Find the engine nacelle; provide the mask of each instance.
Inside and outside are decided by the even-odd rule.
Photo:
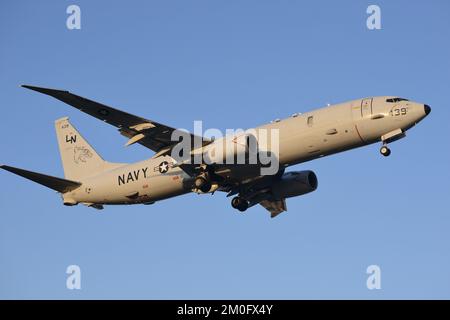
[[[306,170],[308,171],[296,171],[284,173],[280,180],[274,183],[272,187],[272,193],[275,198],[279,199],[286,198],[303,195],[311,192],[316,190],[318,186],[318,180],[316,174],[312,171]]]

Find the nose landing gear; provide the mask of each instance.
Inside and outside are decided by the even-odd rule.
[[[387,145],[392,142],[396,141],[406,136],[405,132],[401,128],[397,128],[399,129],[394,130],[383,135],[382,135],[380,139],[382,143],[382,147],[380,148],[380,152],[383,156],[387,157],[391,154],[391,150],[389,149]]]
[[[232,207],[242,212],[243,212],[247,209],[249,205],[248,201],[242,198],[243,197],[236,196],[238,197],[234,197],[231,202]]]
[[[380,148],[380,152],[383,156],[387,157],[391,154],[391,150],[386,146],[388,145],[384,145]]]

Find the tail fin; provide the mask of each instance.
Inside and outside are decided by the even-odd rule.
[[[72,180],[79,180],[122,165],[120,164],[110,163],[104,160],[70,123],[68,118],[64,117],[55,121],[55,125],[60,153],[64,170],[65,178]]]
[[[0,168],[6,170],[23,177],[45,186],[61,193],[64,193],[75,189],[79,187],[81,183],[75,181],[67,180],[47,175],[25,170],[5,165],[1,165]]]

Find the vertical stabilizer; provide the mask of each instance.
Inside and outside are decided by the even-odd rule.
[[[110,163],[102,159],[100,155],[93,148],[70,123],[68,118],[64,117],[55,121],[55,125],[60,153],[66,179],[78,181],[87,177],[102,173],[102,172],[123,165],[121,164]]]

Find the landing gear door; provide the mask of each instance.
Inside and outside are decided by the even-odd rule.
[[[364,118],[370,118],[372,115],[372,104],[373,98],[367,98],[361,100],[361,117]]]

